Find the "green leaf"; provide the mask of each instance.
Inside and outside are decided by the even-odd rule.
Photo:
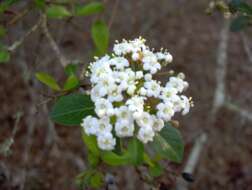
[[[95,115],[94,110],[94,105],[90,98],[90,96],[82,94],[69,94],[71,95],[64,96],[59,99],[55,104],[52,109],[52,111],[50,114],[51,119],[55,122],[63,125],[72,126],[76,126],[81,124],[83,118],[89,115]]]
[[[155,138],[154,136],[154,141],[150,144],[153,148],[157,154],[161,155],[162,157],[167,159],[178,163],[182,161],[183,157],[184,147],[181,135],[179,131],[175,128],[171,126],[168,124],[166,124],[166,125],[159,134],[156,134]]]
[[[102,173],[97,171],[98,172],[96,172],[91,176],[90,181],[90,187],[95,188],[96,188],[96,189],[101,187],[103,184],[103,177]]]
[[[130,162],[134,165],[136,166],[142,164],[144,159],[144,148],[143,143],[138,140],[139,139],[134,138],[132,139],[131,139],[128,145],[128,151],[130,159]]]
[[[106,22],[101,21],[98,21],[94,22],[91,29],[92,37],[93,40],[99,53],[101,55],[106,53],[108,48],[109,42],[109,30],[105,23]]]
[[[129,157],[127,153],[123,154],[124,155],[119,155],[111,151],[103,151],[101,155],[101,160],[102,158],[103,162],[109,165],[114,166],[125,165],[129,163]]]
[[[250,15],[252,15],[252,7],[246,3],[245,2],[241,2],[238,7],[238,10],[243,13]]]
[[[45,0],[34,0],[34,2],[37,8],[42,9],[45,7]]]
[[[50,75],[46,73],[39,72],[35,74],[36,78],[41,82],[49,87],[54,90],[59,91],[61,90],[60,87],[54,78]]]
[[[9,61],[10,59],[10,54],[7,50],[1,49],[0,50],[0,63],[5,63]]]
[[[64,6],[58,5],[52,5],[48,7],[46,11],[47,16],[50,18],[62,19],[68,17],[72,16],[71,15],[71,14]]]
[[[162,175],[164,171],[164,170],[160,164],[159,163],[155,163],[155,165],[151,167],[149,167],[149,174],[153,177],[157,177]]]
[[[250,18],[246,16],[238,16],[238,17],[233,20],[232,20],[231,24],[230,29],[232,32],[237,32],[245,28],[249,25],[249,22]]]
[[[5,26],[4,28],[1,24],[0,26],[0,38],[4,37],[6,35],[6,31]]]
[[[89,169],[81,173],[76,177],[75,182],[77,186],[81,189],[83,189],[84,187],[84,189],[90,185],[90,182],[91,178],[95,171],[93,169]]]
[[[79,82],[78,78],[74,75],[70,75],[67,79],[67,80],[64,85],[64,90],[67,90],[65,91],[73,89],[79,86]]]
[[[97,140],[95,136],[93,135],[86,135],[83,131],[82,138],[83,142],[84,142],[88,149],[91,153],[98,157],[100,155],[100,151],[97,145]]]
[[[69,77],[69,75],[73,75],[76,74],[77,69],[77,65],[75,64],[68,64],[65,68],[65,72]]]
[[[75,10],[75,15],[78,16],[86,16],[97,13],[102,12],[104,9],[104,7],[102,3],[98,2],[92,2],[86,5],[76,5]]]

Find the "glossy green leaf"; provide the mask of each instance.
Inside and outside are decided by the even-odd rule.
[[[90,96],[82,94],[69,94],[71,95],[64,96],[59,99],[55,104],[52,109],[52,111],[50,114],[51,119],[55,122],[63,125],[72,126],[76,126],[81,124],[83,118],[89,115],[95,115],[94,110],[94,105],[90,98]]]
[[[154,141],[150,144],[158,155],[160,155],[164,158],[178,163],[182,161],[183,157],[184,147],[183,141],[180,133],[177,129],[173,127],[168,124],[166,124],[166,125],[159,134],[156,134],[155,138],[154,136]]]
[[[57,91],[61,90],[60,87],[54,78],[50,75],[46,73],[40,72],[36,73],[35,75],[38,80],[52,89]]]
[[[97,21],[95,22],[94,22],[91,29],[92,37],[93,40],[98,51],[101,55],[106,53],[108,48],[109,42],[109,30],[105,22],[101,21]]]
[[[247,27],[249,23],[250,18],[246,16],[238,16],[238,17],[233,20],[232,20],[231,24],[230,29],[232,32],[237,32]]]
[[[78,16],[86,16],[97,13],[102,12],[104,9],[104,7],[102,3],[98,2],[92,2],[86,5],[76,5],[75,10],[75,15]]]
[[[92,135],[86,135],[83,131],[82,138],[82,139],[85,144],[90,152],[96,156],[99,156],[100,152],[99,147],[98,149],[97,143],[96,136]]]
[[[75,88],[79,86],[79,82],[78,78],[74,75],[70,75],[67,79],[64,85],[64,90],[70,90]]]
[[[129,142],[128,147],[128,151],[130,159],[131,164],[135,165],[136,166],[142,164],[144,159],[144,146],[142,142],[141,142],[136,138],[132,138]]]
[[[7,50],[1,49],[0,50],[0,63],[5,63],[9,61],[10,59],[10,54]]]
[[[71,15],[71,14],[66,8],[66,7],[59,5],[52,5],[48,7],[46,11],[47,16],[50,18],[62,19],[68,17],[72,16]]]
[[[109,165],[114,166],[125,165],[129,163],[129,157],[127,153],[123,154],[124,155],[119,155],[111,151],[103,151],[101,155],[101,160],[102,158],[103,162]]]

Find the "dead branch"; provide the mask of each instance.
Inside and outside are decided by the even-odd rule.
[[[16,50],[16,49],[22,45],[26,38],[30,36],[31,34],[37,30],[42,23],[42,19],[40,18],[37,23],[26,32],[19,40],[15,41],[12,45],[7,48],[8,50],[8,51],[12,52]]]
[[[225,100],[226,94],[225,96],[226,91],[225,88],[226,88],[225,84],[227,65],[227,47],[229,35],[229,30],[230,22],[229,20],[225,20],[224,23],[224,25],[220,33],[220,40],[217,52],[217,63],[215,76],[216,78],[216,86],[213,103],[212,113],[212,117],[215,118],[215,116],[220,107],[223,106]]]
[[[239,113],[241,117],[242,117],[250,121],[251,123],[252,121],[252,113],[246,110],[245,110],[237,105],[236,105],[232,103],[228,102],[229,103],[225,103],[225,107],[232,111]]]
[[[184,173],[193,174],[197,166],[200,156],[205,144],[207,141],[207,134],[203,132],[195,141],[194,145],[191,151],[188,159],[183,171]],[[177,190],[187,190],[187,187],[188,183],[186,183],[184,179],[183,180],[182,177],[177,180]]]
[[[60,62],[63,67],[66,67],[67,66],[69,62],[61,52],[60,49],[55,41],[52,36],[48,29],[47,24],[47,19],[46,15],[42,15],[42,28],[45,35],[49,42],[49,43],[51,46],[56,55]]]
[[[241,36],[242,40],[244,49],[246,54],[247,54],[248,59],[251,64],[252,64],[252,51],[248,42],[249,40],[248,41],[247,37],[243,31],[241,34]]]

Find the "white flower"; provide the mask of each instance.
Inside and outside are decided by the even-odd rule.
[[[152,73],[150,74],[155,74],[157,71],[161,69],[161,66],[158,61],[155,55],[155,54],[148,50],[147,50],[142,53],[144,53],[143,56],[143,60],[142,58],[143,64],[143,69],[147,71],[149,71]]]
[[[149,81],[152,80],[152,75],[148,73],[147,74],[146,73],[144,77],[145,81]]]
[[[113,150],[116,144],[116,141],[112,134],[109,132],[108,132],[98,135],[97,141],[99,148],[101,148],[103,150]]]
[[[184,89],[188,87],[188,83],[185,81],[177,77],[170,77],[169,81],[167,82],[166,87],[172,87],[176,89],[177,89],[178,92],[182,92]]]
[[[113,111],[113,106],[111,102],[106,99],[102,98],[98,99],[97,99],[95,103],[95,110],[96,114],[100,117],[102,117],[106,115],[111,115],[111,114]]]
[[[185,115],[189,112],[190,108],[190,102],[188,98],[186,96],[182,95],[181,98],[181,108],[183,109],[182,114]]]
[[[108,100],[111,102],[118,102],[123,100],[123,98],[122,91],[118,85],[111,85],[109,91],[108,96]]]
[[[107,132],[111,132],[112,130],[112,125],[110,123],[110,118],[108,117],[104,117],[100,119],[99,118],[98,123],[97,131],[96,135],[99,135]]]
[[[140,141],[146,144],[147,142],[152,141],[153,141],[153,139],[155,135],[155,134],[152,128],[150,127],[141,127],[138,132],[137,137]]]
[[[158,52],[155,54],[158,60],[163,60],[168,63],[172,62],[173,58],[171,54],[167,52],[163,53],[162,52]]]
[[[129,137],[133,136],[134,130],[134,123],[129,120],[123,120],[119,119],[115,124],[115,131],[117,136],[120,137]]]
[[[116,57],[110,60],[111,65],[114,65],[116,68],[122,70],[120,69],[124,69],[124,68],[129,66],[129,64],[128,60],[123,57]]]
[[[147,91],[146,95],[147,93],[147,96],[151,97],[152,96],[157,98],[160,94],[161,88],[159,84],[158,85],[157,81],[153,80],[149,81],[144,83],[144,87],[145,87]]]
[[[176,97],[177,92],[178,92],[176,88],[172,87],[164,87],[166,88],[162,88],[160,98],[161,98],[165,101],[170,101],[171,98],[172,100],[175,95]]]
[[[165,102],[167,103],[159,103],[157,106],[157,111],[158,109],[157,115],[159,118],[164,120],[167,121],[171,120],[171,119],[174,114],[173,104],[169,102]]]
[[[115,54],[121,56],[119,55],[124,55],[131,52],[132,50],[132,45],[125,41],[126,42],[119,43],[114,45],[113,50]]]
[[[154,123],[153,121],[153,126],[152,126],[155,132],[156,131],[158,132],[161,131],[164,126],[164,121],[162,119],[155,117],[157,116],[152,115],[153,119]]]
[[[137,54],[136,52],[132,54],[132,60],[135,61],[139,60],[140,56],[138,52]]]
[[[136,79],[140,79],[143,78],[143,72],[141,71],[137,71],[136,74]]]
[[[126,105],[128,105],[129,110],[132,112],[134,112],[141,114],[143,112],[144,104],[144,99],[146,98],[139,96],[134,96],[132,97],[126,101]],[[134,113],[133,113],[133,117],[134,117]]]
[[[94,102],[98,101],[96,100],[102,97],[100,94],[99,87],[98,86],[94,86],[91,90],[90,94],[91,98],[92,101]]]
[[[81,126],[82,126],[84,130],[87,135],[95,135],[97,132],[98,122],[97,118],[90,116],[85,117],[82,121]]]
[[[118,117],[119,120],[124,120],[131,121],[133,120],[132,115],[132,114],[129,110],[127,106],[122,106],[118,108],[117,108],[115,112],[117,117]]]
[[[141,127],[152,127],[154,122],[153,118],[150,114],[146,112],[141,112],[143,113],[139,116],[141,117],[136,118],[136,120],[137,124]]]

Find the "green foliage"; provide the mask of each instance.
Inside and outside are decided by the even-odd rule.
[[[246,28],[249,24],[251,18],[250,18],[247,16],[239,16],[233,20],[232,21],[230,26],[230,30],[233,32],[238,32]]]
[[[129,164],[129,155],[126,153],[125,153],[121,155],[115,153],[111,151],[103,151],[101,154],[101,158],[103,161],[105,163],[112,166],[116,166],[125,165]]]
[[[80,189],[84,189],[88,187],[94,188],[96,189],[101,187],[103,183],[103,175],[102,173],[92,169],[90,169],[83,172],[76,177],[76,183]]]
[[[129,159],[130,163],[136,166],[142,164],[144,159],[144,148],[143,143],[138,140],[137,138],[134,138],[130,140],[128,145],[128,149]]]
[[[83,142],[84,142],[88,149],[93,155],[98,156],[100,155],[100,153],[99,149],[97,145],[97,141],[95,136],[93,135],[86,135],[83,131],[82,138]]]
[[[75,10],[75,15],[78,16],[86,16],[101,12],[104,10],[104,7],[102,3],[98,2],[92,2],[86,5],[76,5]]]
[[[68,76],[71,75],[75,75],[77,70],[77,65],[75,64],[68,64],[65,68],[65,72]]]
[[[61,19],[66,18],[71,16],[71,14],[66,8],[66,7],[59,5],[52,5],[48,7],[47,8],[46,13],[49,19],[50,18]]]
[[[60,87],[54,78],[50,75],[46,73],[40,72],[39,72],[35,74],[36,78],[41,82],[49,87],[54,90],[59,91],[62,89]]]
[[[64,96],[59,98],[56,102],[52,109],[52,111],[50,114],[51,119],[56,123],[68,126],[75,126],[80,125],[81,122],[83,118],[89,115],[94,115],[94,105],[89,96],[88,95],[78,94],[69,94],[71,95]]]
[[[41,9],[45,8],[45,4],[46,6],[45,1],[46,0],[34,0],[34,2],[37,8]]]
[[[0,63],[4,63],[9,62],[10,58],[10,54],[7,50],[3,49],[0,49]]]
[[[0,15],[2,13],[10,7],[10,6],[19,1],[20,0],[4,0],[4,1],[0,3]]]
[[[4,28],[1,24],[0,26],[0,38],[4,37],[6,35],[6,31],[5,26]]]
[[[178,163],[182,161],[183,157],[184,147],[181,135],[177,129],[167,124],[166,125],[159,134],[158,134],[154,137],[154,141],[151,145],[157,154],[161,156],[161,157]]]
[[[95,22],[94,22],[91,29],[92,37],[93,40],[97,49],[99,55],[105,54],[107,51],[109,43],[109,30],[105,22],[99,20]]]
[[[163,167],[158,163],[155,163],[155,165],[149,167],[149,174],[153,177],[158,177],[162,175],[164,171]]]
[[[74,75],[73,74],[69,76],[66,81],[64,85],[64,90],[67,90],[65,91],[70,90],[77,88],[79,86],[79,82],[78,78]]]

